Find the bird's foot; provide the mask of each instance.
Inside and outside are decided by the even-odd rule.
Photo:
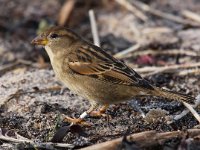
[[[107,117],[108,115],[100,111],[93,111],[89,113],[89,116],[94,117]]]
[[[73,124],[72,125],[76,124],[77,125],[88,126],[92,126],[92,124],[87,122],[81,118],[73,118],[66,116],[65,117],[63,120],[64,122],[68,122]]]
[[[105,117],[110,118],[110,116],[106,114],[105,115],[106,110],[108,107],[108,105],[105,105],[98,110],[99,111],[94,111],[94,110],[90,112],[89,111],[89,116],[94,117]]]
[[[109,124],[109,120],[113,119],[112,118],[110,115],[106,114],[104,113],[106,112],[98,111],[93,111],[89,113],[89,116],[94,117],[99,117],[97,118],[102,117],[104,117],[106,119],[107,123],[108,124]]]

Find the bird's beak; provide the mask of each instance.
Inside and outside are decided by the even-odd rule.
[[[48,44],[48,39],[44,37],[38,36],[32,40],[31,43],[31,44],[40,45],[44,46]]]

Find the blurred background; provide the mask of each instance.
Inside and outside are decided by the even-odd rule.
[[[98,31],[100,37],[101,47],[108,51],[109,53],[114,54],[136,44],[140,44],[139,49],[145,50],[174,49],[191,49],[198,53],[199,49],[199,27],[200,19],[198,15],[200,8],[200,2],[197,0],[143,0],[139,1],[129,0],[128,3],[123,0],[102,0],[98,1],[88,0],[47,0],[43,1],[37,0],[32,1],[22,0],[0,0],[0,65],[7,64],[18,59],[23,59],[36,62],[39,61],[43,61],[48,62],[48,58],[45,52],[39,48],[35,48],[29,43],[36,35],[50,26],[59,25],[70,27],[88,40],[92,42],[92,37],[88,11],[93,8],[96,18]],[[146,64],[162,65],[163,61],[167,59],[166,56],[160,56],[156,59],[153,57],[134,57],[139,54],[134,54],[130,61],[140,65]],[[148,6],[146,9],[144,5]]]

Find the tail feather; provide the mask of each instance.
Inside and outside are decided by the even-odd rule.
[[[157,96],[173,100],[176,100],[182,102],[186,102],[190,104],[195,104],[195,98],[186,94],[178,93],[179,92],[169,91],[164,89],[156,88],[155,93],[153,93]]]

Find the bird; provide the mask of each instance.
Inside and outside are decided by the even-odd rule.
[[[55,26],[48,29],[39,35],[30,42],[35,45],[39,45],[43,46],[47,53],[50,59],[51,64],[57,78],[68,88],[73,92],[86,99],[90,102],[91,105],[89,109],[85,111],[77,118],[73,118],[66,116],[64,120],[71,123],[76,124],[80,124],[85,125],[89,124],[85,121],[85,116],[103,116],[110,105],[130,100],[137,96],[147,96],[147,95],[160,97],[185,103],[194,104],[194,98],[186,94],[176,92],[157,87],[151,84],[134,70],[121,61],[115,58],[111,55],[101,48],[89,42],[72,30],[66,27],[60,26]]]

